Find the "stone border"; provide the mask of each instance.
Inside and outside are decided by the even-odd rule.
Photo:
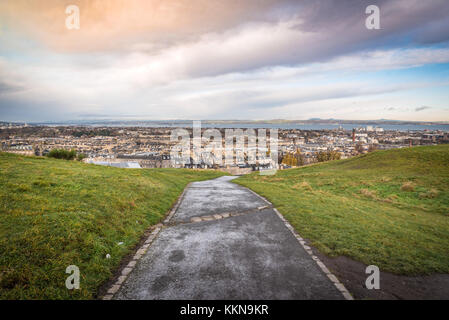
[[[299,235],[291,225],[276,208],[273,207],[273,209],[284,224],[292,233],[301,245],[305,250],[317,264],[319,267],[335,286],[341,293],[346,300],[355,300],[352,296],[342,283],[338,279],[334,274],[332,274],[322,261],[315,255],[313,253],[311,247],[307,245],[305,240]],[[273,206],[269,201],[255,192],[248,188],[246,188],[250,191],[255,195],[267,203],[271,206]]]
[[[121,274],[118,278],[116,282],[108,289],[106,294],[100,299],[105,300],[111,300],[121,287],[125,280],[135,267],[139,259],[145,254],[152,243],[162,228],[164,224],[168,223],[173,216],[177,210],[181,202],[184,197],[186,191],[191,183],[186,185],[186,186],[175,204],[169,212],[166,218],[163,222],[163,224],[160,223],[154,226],[154,229],[148,237],[142,246],[138,249],[130,262],[121,270]]]
[[[306,245],[306,241],[298,234],[290,224],[279,212],[275,207],[273,209],[286,226],[292,233],[301,245],[305,250],[317,264],[319,267],[326,275],[335,286],[341,293],[346,300],[354,300],[354,299],[349,292],[345,287],[338,279],[335,275],[330,272],[329,270],[319,258],[313,254],[313,252],[310,246]]]
[[[274,207],[272,203],[265,198],[255,192],[249,188],[239,185],[240,186],[243,188],[244,188],[248,190],[263,201],[269,205],[269,206]]]
[[[146,252],[156,236],[160,231],[162,226],[159,223],[144,243],[144,245],[139,248],[130,262],[121,270],[121,274],[118,278],[116,282],[107,290],[107,294],[102,297],[102,300],[111,300],[116,292],[117,293],[121,286],[124,282],[130,273],[134,268],[139,260]]]
[[[355,300],[342,283],[329,270],[319,258],[313,254],[311,247],[307,246],[304,240],[294,229],[290,224],[269,201],[255,192],[248,188],[245,188],[269,205],[267,206],[258,207],[256,210],[260,211],[268,208],[273,209],[284,224],[292,233],[301,245],[340,292],[346,300]],[[157,224],[152,232],[142,246],[138,249],[133,258],[121,271],[121,276],[119,276],[116,282],[107,290],[107,294],[100,299],[105,300],[111,300],[121,287],[125,280],[135,267],[138,261],[146,252],[163,226],[162,224]],[[193,221],[193,217],[191,222],[209,221],[221,219],[244,214],[244,213],[225,213],[208,216],[196,217],[197,220]],[[176,203],[170,211],[163,223],[167,225],[177,210],[185,194],[191,183],[189,183],[184,189],[182,193],[179,197]]]
[[[169,223],[169,222],[173,216],[176,212],[182,200],[183,200],[187,189],[189,189],[189,188],[192,183],[188,183],[179,197],[177,201],[173,207],[170,211],[167,217],[163,222],[165,224]]]
[[[249,210],[238,212],[228,212],[210,215],[192,217],[189,222],[179,222],[182,223],[195,223],[205,221],[210,221],[224,219],[231,217],[234,217],[244,215],[251,213],[259,212],[266,209],[273,209],[269,206],[262,206],[257,208]]]

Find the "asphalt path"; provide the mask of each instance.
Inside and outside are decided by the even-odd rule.
[[[231,182],[235,177],[227,176],[212,180],[192,183],[187,189],[170,223],[162,229],[148,250],[129,275],[114,298],[139,300],[156,299],[210,300],[219,299],[228,300],[241,299],[260,300],[277,299],[296,300],[319,299],[343,299],[342,295],[302,246],[267,202],[249,190]],[[206,216],[206,221],[202,220]]]

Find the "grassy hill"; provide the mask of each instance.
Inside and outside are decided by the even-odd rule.
[[[350,159],[330,162],[302,168],[280,171],[275,176],[262,176],[254,174],[238,178],[235,182],[248,187],[270,200],[301,235],[306,238],[323,253],[332,256],[344,255],[365,263],[379,266],[381,270],[401,274],[449,273],[449,144],[439,146],[421,147],[375,152]]]
[[[32,157],[23,157],[15,155],[0,153],[0,299],[88,299],[94,297],[99,286],[111,276],[113,270],[118,267],[122,257],[132,249],[147,228],[161,221],[182,191],[188,182],[215,178],[224,174],[213,171],[198,171],[178,169],[122,169],[84,164],[79,162]],[[66,269],[68,265],[76,265],[80,268],[81,278],[81,289],[68,291],[65,287]],[[111,255],[111,259],[106,259],[107,254]]]

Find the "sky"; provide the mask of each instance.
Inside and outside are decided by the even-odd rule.
[[[0,5],[0,121],[24,121],[29,122],[108,119],[113,120],[215,119],[220,120],[264,120],[275,119],[304,120],[309,118],[368,120],[384,119],[422,121],[449,121],[449,1],[445,0],[276,0],[61,0],[1,0]],[[380,29],[367,29],[365,23],[369,15],[365,11],[370,4],[380,7]],[[78,6],[80,14],[80,29],[68,29],[66,8],[69,4]]]

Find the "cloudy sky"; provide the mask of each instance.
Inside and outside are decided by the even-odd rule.
[[[302,119],[316,118],[449,121],[449,0],[334,0],[244,0],[34,0],[1,0],[0,5],[0,121],[41,121],[111,119]],[[365,26],[367,5],[376,5],[380,8],[381,30],[368,30]],[[80,8],[80,30],[69,30],[66,26],[66,7],[73,4]]]

